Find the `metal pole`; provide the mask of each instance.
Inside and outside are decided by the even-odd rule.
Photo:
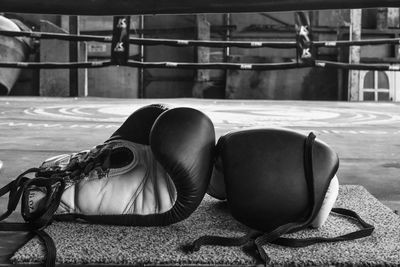
[[[231,18],[231,14],[229,13],[225,13],[224,16],[224,23],[226,27],[226,29],[224,39],[225,41],[229,41],[230,40],[230,36],[231,32],[230,33]],[[231,48],[227,47],[225,48],[224,49],[224,59],[223,57],[224,62],[227,62],[230,55],[230,49]]]
[[[224,16],[224,26],[226,27],[224,39],[225,41],[229,41],[230,40],[231,30],[230,32],[231,18],[231,14],[229,13],[225,13]],[[230,47],[225,47],[227,48],[224,48],[223,60],[224,62],[228,62],[229,61],[230,53]],[[225,84],[228,77],[228,70],[225,70],[224,73],[225,80]],[[224,98],[226,98],[226,90],[225,88],[224,91]],[[224,87],[226,88],[226,86]]]
[[[144,78],[144,70],[143,68],[139,68],[139,84],[138,97],[141,98],[145,98]],[[139,33],[140,38],[144,38],[144,15],[141,15],[139,21],[139,29],[140,35]],[[140,62],[144,62],[144,47],[145,46],[141,45],[139,47],[139,52]]]
[[[70,69],[69,72],[69,95],[72,97],[77,97],[79,93],[78,82],[78,69],[74,68],[76,69]],[[69,42],[69,61],[72,62],[78,62],[79,54],[79,43],[77,42]],[[72,34],[79,34],[79,17],[77,16],[69,16],[69,33]]]

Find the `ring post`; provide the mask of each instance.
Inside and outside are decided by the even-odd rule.
[[[130,16],[115,16],[113,22],[113,32],[111,50],[111,62],[116,65],[124,65],[127,63],[129,56],[129,38],[130,20]]]
[[[304,63],[312,65],[314,64],[315,56],[315,48],[312,42],[313,42],[312,33],[309,17],[305,12],[301,11],[295,13],[295,24],[296,32],[297,62],[301,64],[305,64]]]

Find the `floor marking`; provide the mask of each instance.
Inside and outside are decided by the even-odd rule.
[[[214,123],[222,123],[231,125],[240,124],[244,126],[262,126],[268,123],[268,126],[298,126],[331,127],[329,126],[342,127],[356,125],[369,125],[395,123],[400,123],[400,115],[385,112],[371,111],[337,108],[292,106],[290,107],[281,105],[259,106],[240,105],[235,106],[219,104],[217,105],[194,105],[187,105],[203,111],[211,118]],[[112,122],[121,122],[135,110],[145,105],[128,105],[124,104],[110,105],[105,104],[79,105],[74,104],[66,106],[55,106],[39,108],[29,108],[23,112],[28,115],[43,118],[64,119],[73,121]]]

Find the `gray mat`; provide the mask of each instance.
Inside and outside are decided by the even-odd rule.
[[[249,230],[232,219],[223,203],[206,197],[197,211],[185,221],[166,227],[125,227],[94,225],[75,223],[63,223],[57,222],[50,226],[46,230],[54,239],[57,249],[57,263],[81,263],[126,264],[165,264],[172,265],[191,264],[222,265],[255,264],[253,260],[242,252],[240,248],[220,247],[202,247],[200,251],[195,253],[186,255],[179,250],[180,245],[190,242],[203,235],[241,236]],[[274,264],[317,265],[400,265],[400,217],[388,208],[382,204],[361,186],[341,186],[336,206],[352,209],[368,222],[374,224],[376,228],[372,236],[358,240],[326,244],[318,244],[303,248],[288,248],[272,245],[268,245],[264,247]],[[339,235],[358,229],[350,220],[336,215],[331,214],[323,227],[317,230],[306,230],[287,236],[296,237],[327,236]],[[35,237],[12,256],[13,263],[23,263],[42,262],[44,253],[41,243]]]

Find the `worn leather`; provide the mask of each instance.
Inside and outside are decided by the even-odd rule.
[[[149,146],[138,144],[123,140],[117,140],[109,143],[116,150],[122,147],[126,149],[125,153],[131,153],[132,159],[130,162],[123,166],[116,168],[112,166],[105,175],[101,178],[96,170],[91,171],[85,178],[76,183],[69,183],[66,188],[62,196],[60,206],[55,214],[75,213],[77,214],[96,215],[135,214],[142,215],[153,214],[166,212],[171,209],[176,200],[176,189],[170,177],[155,159]],[[68,164],[69,159],[74,155],[67,155],[60,164]]]

